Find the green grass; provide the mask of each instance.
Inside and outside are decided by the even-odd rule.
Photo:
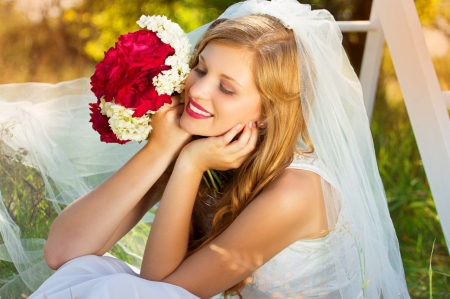
[[[448,280],[450,271],[450,258],[428,182],[425,173],[409,119],[403,101],[387,101],[385,89],[380,88],[378,93],[371,125],[378,165],[385,188],[391,215],[399,241],[408,287],[412,298],[429,298],[429,291],[433,291],[433,298],[450,298],[450,284]],[[431,283],[429,273],[430,265],[434,275]],[[430,260],[434,239],[435,240],[434,253]]]

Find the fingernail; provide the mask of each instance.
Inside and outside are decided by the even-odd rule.
[[[241,124],[237,124],[236,127],[236,129],[239,129],[243,126]]]
[[[249,122],[248,125],[249,128],[251,128],[253,124],[252,122]]]

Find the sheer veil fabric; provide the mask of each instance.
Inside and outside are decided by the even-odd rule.
[[[89,121],[89,103],[97,101],[90,89],[90,82],[88,77],[76,80],[54,84],[35,83],[9,84],[0,86],[0,144],[2,153],[13,159],[20,159],[23,164],[34,167],[41,172],[45,188],[45,198],[51,202],[58,213],[62,211],[60,207],[68,204],[98,185],[124,164],[144,144],[130,143],[123,146],[116,144],[107,144],[100,142],[98,133],[93,130]],[[27,294],[37,289],[41,283],[53,273],[46,265],[43,256],[44,239],[21,239],[20,230],[10,217],[2,200],[0,204],[0,231],[3,242],[0,246],[0,260],[13,262],[20,275],[13,278],[1,277],[4,283],[0,290],[0,298],[19,298],[22,293]]]
[[[294,0],[261,1],[249,0],[229,7],[219,18],[234,18],[255,14],[267,14],[279,19],[286,27],[294,31],[297,44],[300,96],[309,133],[315,148],[314,155],[326,169],[332,183],[322,179],[323,190],[330,232],[337,231],[348,236],[351,243],[331,242],[329,250],[334,261],[340,298],[410,298],[408,294],[396,236],[388,210],[386,198],[377,167],[369,125],[363,102],[361,85],[342,47],[342,35],[332,15],[326,10],[311,10],[309,5],[303,5]],[[66,205],[99,184],[128,160],[144,144],[130,143],[124,145],[102,144],[88,122],[89,116],[88,103],[97,101],[91,92],[88,79],[80,79],[54,85],[30,83],[0,86],[0,129],[8,128],[8,134],[1,134],[1,144],[6,152],[27,151],[22,162],[41,171],[46,185],[46,198],[54,203],[55,209],[59,210],[59,204]],[[19,271],[19,276],[6,283],[0,290],[0,295],[25,286],[34,291],[51,272],[42,260],[42,250],[45,239],[20,240],[20,234],[1,201],[0,206],[0,228],[4,244],[0,245],[0,259],[12,261]],[[353,256],[358,256],[358,287],[348,288],[348,278],[343,270],[348,267],[347,262]],[[188,34],[193,45],[209,26],[207,24]],[[304,147],[304,143],[298,139],[299,148]]]

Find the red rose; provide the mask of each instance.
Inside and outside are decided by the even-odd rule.
[[[114,48],[110,48],[105,54],[105,58],[101,62],[96,65],[96,70],[91,79],[92,90],[97,98],[99,99],[103,97],[109,102],[113,100],[117,87],[121,80],[125,77],[126,73],[120,65],[121,59],[118,54],[117,50]]]
[[[125,62],[125,67],[129,70],[137,67],[138,68],[143,71],[164,65],[165,59],[169,56],[175,53],[174,49],[169,45],[162,42],[154,32],[147,30],[140,30],[135,32],[120,36],[116,45],[118,51]]]
[[[104,98],[105,101],[110,102],[114,100],[115,103],[134,110],[133,117],[141,117],[150,110],[155,112],[166,103],[171,103],[171,96],[166,94],[160,95],[159,96],[152,82],[154,77],[171,67],[164,64],[167,57],[174,54],[175,50],[168,44],[163,43],[158,36],[154,32],[147,30],[141,30],[120,36],[114,47],[105,52],[105,57],[101,62],[97,64],[95,72],[91,79],[92,90],[98,99]],[[91,104],[91,120],[94,130],[100,133],[102,142],[114,142],[123,144],[129,141],[120,141],[114,134],[110,128],[108,122],[108,117],[101,115],[98,103]]]
[[[109,49],[105,54],[105,58],[96,66],[96,70],[91,79],[92,90],[98,99],[104,97],[105,101],[109,102],[113,100],[117,103],[127,108],[135,109],[133,116],[140,117],[145,114],[148,110],[156,111],[165,103],[172,103],[169,95],[158,95],[152,83],[152,79],[163,71],[171,68],[164,64],[166,58],[174,53],[174,49],[169,45],[162,42],[154,32],[146,30],[140,30],[120,36],[114,48]]]
[[[100,140],[106,143],[114,143],[125,144],[131,140],[119,140],[111,129],[108,122],[108,117],[102,114],[98,103],[90,103],[91,117],[90,122],[92,122],[92,128],[100,134]]]
[[[133,115],[135,117],[141,117],[150,110],[152,111],[156,111],[166,103],[171,103],[171,96],[166,94],[160,95],[159,96],[151,80],[155,76],[149,71],[142,71],[140,74],[134,77],[123,81],[122,88],[117,93],[115,99],[115,103],[128,107],[135,108]],[[155,73],[160,73],[160,71],[156,69]]]

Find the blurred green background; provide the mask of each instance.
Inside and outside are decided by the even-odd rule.
[[[32,81],[53,83],[92,75],[95,65],[103,56],[104,51],[113,45],[119,35],[139,29],[135,22],[143,14],[152,15],[163,14],[179,24],[187,32],[215,18],[227,7],[237,1],[221,0],[185,0],[181,1],[141,0],[0,0],[0,80],[0,84]],[[371,127],[379,168],[385,187],[392,219],[398,235],[408,286],[412,298],[450,298],[450,259],[436,210],[389,53],[385,47]],[[11,215],[20,226],[25,237],[46,236],[51,220],[55,213],[49,203],[43,199],[43,185],[37,172],[20,164],[20,160],[0,151],[0,189]],[[416,5],[429,51],[432,57],[442,90],[450,90],[450,0],[416,0]],[[369,18],[371,1],[361,0],[311,0],[299,2],[311,4],[313,9],[325,8],[331,12],[337,20],[364,20]],[[344,34],[344,46],[357,73],[359,72],[365,39],[365,33]],[[0,282],[15,273],[14,265],[0,261]],[[121,249],[117,247],[112,252],[119,256],[123,255]],[[146,235],[148,228],[142,227],[142,236]],[[431,258],[433,241],[435,241],[434,251]],[[432,281],[429,271],[431,265]]]

